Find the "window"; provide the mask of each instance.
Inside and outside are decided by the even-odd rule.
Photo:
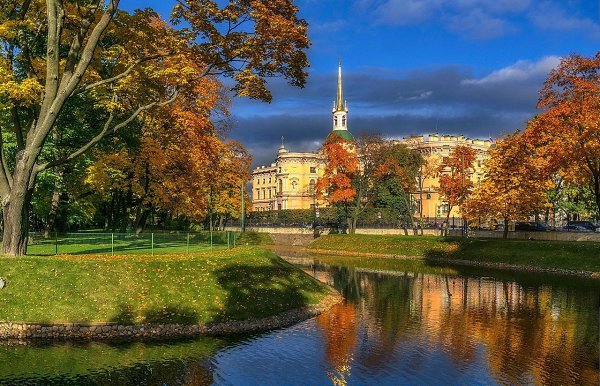
[[[272,192],[270,188],[268,191],[269,195],[269,199],[273,198],[272,197]]]
[[[344,114],[342,117],[342,126],[346,126],[346,117]]]
[[[315,191],[316,183],[314,179],[311,179],[309,185],[309,189],[310,193],[314,193]]]
[[[310,173],[316,173],[316,167],[310,167]]]
[[[292,181],[291,183],[292,191],[295,191],[293,192],[297,191],[297,187],[298,183],[297,181]]]
[[[334,126],[337,126],[338,124],[338,117],[336,116],[334,116]]]
[[[269,184],[273,183],[272,182],[271,176],[268,181],[269,181]]]
[[[263,177],[262,184],[266,184],[264,183],[266,182],[264,178]]]
[[[283,181],[281,179],[277,182],[279,182],[278,186],[279,185],[278,189],[279,193],[282,193],[283,189]]]

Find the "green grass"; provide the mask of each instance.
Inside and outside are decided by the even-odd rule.
[[[354,252],[385,254],[391,254],[409,256],[424,256],[427,252],[435,250],[443,250],[450,247],[444,241],[443,237],[403,236],[356,235],[335,234],[322,236],[310,244],[309,248],[314,249],[319,249]]]
[[[138,236],[132,234],[112,233],[85,233],[71,233],[65,236],[60,236],[56,239],[39,237],[30,238],[27,253],[29,255],[46,256],[58,254],[166,254],[194,253],[226,249],[228,245],[233,246],[234,233],[214,232],[212,247],[209,232],[197,233],[156,233],[153,237],[149,234],[142,234]]]
[[[256,247],[241,247],[236,249],[202,254],[150,256],[146,255],[120,256],[92,255],[9,258],[0,258],[0,276],[6,280],[8,286],[0,291],[0,321],[11,321],[49,323],[64,322],[116,322],[131,324],[147,322],[166,323],[205,323],[227,319],[239,320],[274,315],[286,310],[317,303],[329,289],[325,286],[270,252]]]
[[[600,272],[600,243],[590,242],[512,240],[492,239],[474,239],[410,236],[350,235],[329,235],[321,237],[311,244],[309,248],[353,252],[364,252],[401,255],[446,258],[450,260],[455,259],[534,266],[545,268],[554,268]]]
[[[239,245],[270,245],[274,243],[272,237],[267,233],[258,232],[252,231],[247,231],[239,234],[235,242]]]

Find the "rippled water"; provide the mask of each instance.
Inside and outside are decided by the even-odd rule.
[[[464,384],[550,384],[597,385],[599,381],[599,329],[600,285],[595,281],[557,276],[487,272],[439,267],[428,267],[423,264],[396,262],[378,266],[369,261],[354,260],[352,264],[322,258],[323,262],[304,259],[295,261],[309,273],[329,283],[342,292],[346,300],[328,313],[291,327],[263,334],[226,340],[208,338],[154,343],[58,345],[30,347],[0,345],[0,384],[89,384],[108,385],[133,384],[182,385],[229,384],[238,385],[333,385]]]

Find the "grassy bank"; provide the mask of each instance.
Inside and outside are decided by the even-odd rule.
[[[354,252],[417,256],[463,260],[533,266],[544,268],[600,272],[600,243],[588,242],[547,241],[456,238],[406,236],[352,235],[328,235],[322,237],[311,244],[310,248]]]
[[[270,252],[254,247],[241,247],[232,250],[190,255],[134,256],[79,255],[75,256],[0,258],[0,276],[6,280],[8,286],[0,291],[0,321],[55,323],[60,322],[116,322],[131,324],[148,322],[163,323],[205,323],[227,319],[245,319],[269,316],[291,309],[317,303],[329,289]]]

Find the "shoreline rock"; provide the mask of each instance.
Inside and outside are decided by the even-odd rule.
[[[25,344],[42,341],[95,340],[134,340],[164,338],[177,338],[201,336],[215,336],[232,335],[272,330],[289,326],[316,316],[326,311],[343,300],[342,296],[332,289],[319,303],[296,309],[289,310],[279,314],[263,318],[238,321],[234,320],[208,324],[191,324],[147,323],[135,325],[124,325],[116,323],[60,323],[54,324],[7,322],[0,322],[0,342]]]

